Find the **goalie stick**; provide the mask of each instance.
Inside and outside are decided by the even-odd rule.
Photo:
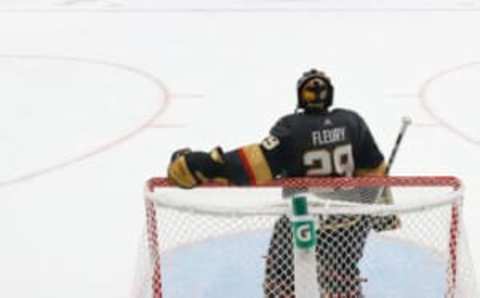
[[[405,117],[402,117],[402,125],[399,133],[397,136],[396,141],[389,158],[386,168],[385,172],[385,176],[388,176],[391,168],[395,159],[399,147],[405,134],[408,127],[412,122],[411,118],[407,116],[403,116]]]
[[[398,134],[393,148],[392,149],[389,159],[387,163],[384,176],[388,176],[390,172],[392,166],[401,143],[408,127],[412,122],[411,117],[404,116],[402,119],[402,125],[400,130]],[[386,216],[375,217],[374,228],[377,232],[386,231],[396,229],[400,227],[401,223],[399,218],[395,215],[390,215]],[[383,187],[378,193],[377,197],[375,201],[378,203],[393,204],[393,198],[389,187]]]

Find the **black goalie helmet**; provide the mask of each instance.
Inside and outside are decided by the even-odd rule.
[[[314,69],[304,73],[297,83],[297,96],[298,100],[297,109],[302,109],[306,111],[320,111],[318,112],[327,111],[331,104],[332,106],[334,89],[329,77],[327,77],[325,73]]]

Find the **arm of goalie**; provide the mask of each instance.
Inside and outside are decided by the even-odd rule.
[[[401,221],[398,215],[394,215],[378,216],[373,217],[373,222],[372,224],[373,228],[376,232],[389,231],[399,229],[401,226]],[[390,187],[385,187],[382,192],[377,201],[377,205],[378,204],[392,205],[394,202],[392,193]]]

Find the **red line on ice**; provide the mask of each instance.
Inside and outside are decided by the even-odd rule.
[[[433,108],[429,106],[428,101],[427,92],[429,88],[435,81],[452,73],[463,70],[467,68],[476,66],[480,66],[480,62],[471,62],[448,69],[439,72],[423,83],[418,93],[418,95],[421,104],[425,111],[442,126],[448,130],[455,135],[461,138],[465,141],[476,146],[480,146],[480,140],[472,137],[463,132],[452,124],[452,123],[446,120],[437,114],[436,113]]]
[[[147,79],[156,85],[162,91],[163,95],[160,99],[163,103],[146,121],[126,134],[111,141],[101,145],[88,152],[48,167],[38,169],[22,175],[9,179],[0,182],[0,187],[4,187],[27,181],[40,176],[59,170],[81,161],[109,150],[118,145],[127,141],[140,134],[140,133],[154,124],[157,118],[166,111],[170,103],[170,94],[162,81],[153,75],[140,69],[126,65],[99,60],[74,57],[61,57],[37,55],[0,55],[0,58],[19,59],[40,59],[47,60],[66,61],[80,63],[85,63],[113,67],[118,69],[136,74]]]

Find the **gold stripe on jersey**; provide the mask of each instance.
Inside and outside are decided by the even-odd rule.
[[[367,169],[359,169],[355,170],[355,176],[384,176],[385,174],[386,169],[386,165],[383,161],[380,165],[375,168]]]
[[[195,176],[203,183],[212,182],[223,185],[228,185],[229,183],[228,179],[220,177],[216,177],[209,179],[202,173],[198,171],[195,171]]]
[[[240,149],[247,160],[249,169],[252,173],[254,175],[254,179],[256,184],[260,184],[268,182],[272,180],[272,175],[270,167],[264,155],[262,150],[258,144],[253,144],[240,148]]]
[[[320,231],[334,231],[340,229],[347,229],[359,223],[362,217],[358,215],[347,216],[343,215],[344,216],[333,216],[324,220],[322,217],[319,220],[319,227]]]
[[[192,188],[198,183],[188,167],[185,156],[181,156],[173,161],[170,165],[168,169],[168,178],[172,181],[179,186],[186,188]]]

